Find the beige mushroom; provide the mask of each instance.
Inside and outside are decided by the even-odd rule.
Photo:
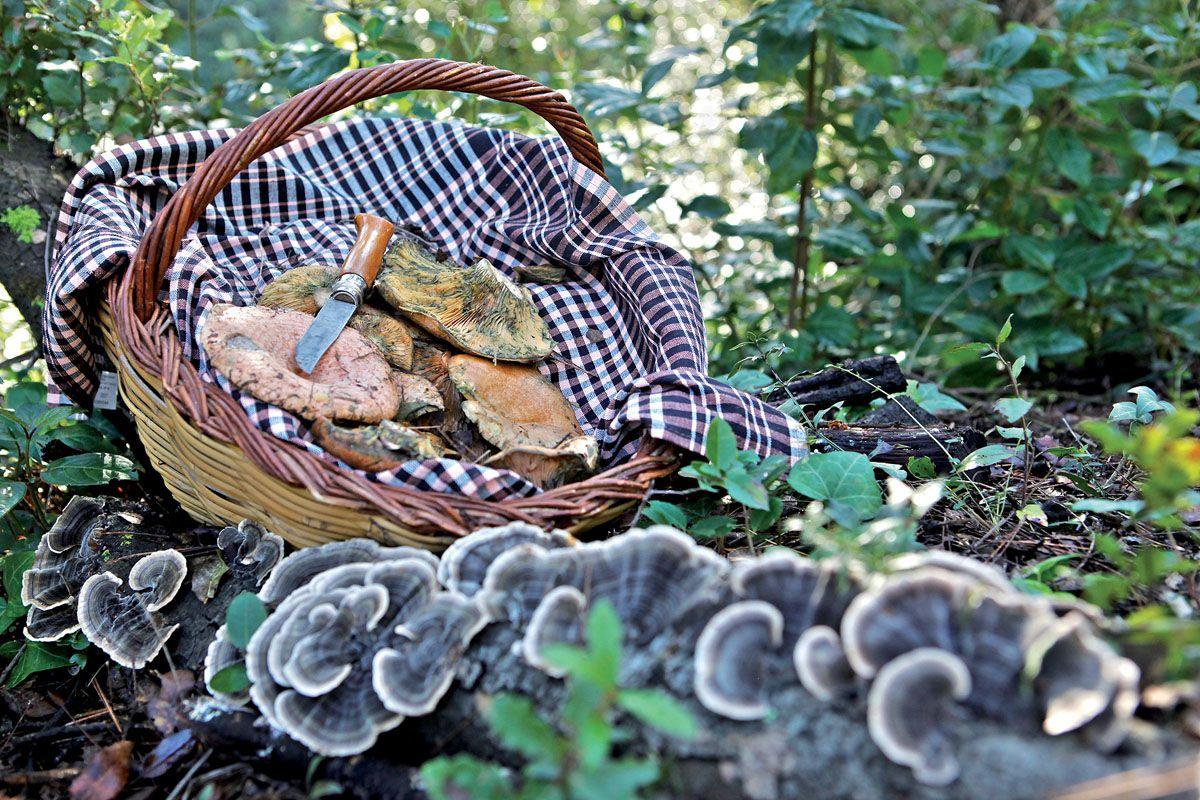
[[[344,427],[321,418],[311,426],[315,441],[327,452],[353,467],[372,472],[394,469],[409,461],[443,457],[449,454],[448,450],[434,434],[394,421],[386,420],[374,425],[355,427]]]
[[[389,366],[375,347],[354,330],[345,329],[317,364],[311,375],[303,375],[295,364],[294,353],[296,344],[312,322],[311,317],[295,311],[218,305],[211,309],[199,338],[211,364],[235,386],[259,399],[308,419],[324,418],[372,423],[393,417],[397,412],[399,401]]]
[[[462,411],[476,426],[481,436],[501,451],[485,462],[512,470],[543,488],[554,487],[596,469],[598,446],[594,438],[585,434],[576,419],[574,409],[562,393],[533,367],[495,363],[472,355],[457,355],[449,359],[449,377],[463,397]]]

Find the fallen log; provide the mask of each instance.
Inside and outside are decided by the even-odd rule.
[[[868,455],[875,461],[903,466],[912,458],[929,457],[938,472],[950,471],[953,460],[960,460],[969,453],[985,445],[986,441],[982,434],[972,428],[939,425],[923,426],[894,426],[874,427],[832,425],[819,426],[810,441],[814,449],[820,451],[844,450]]]
[[[776,404],[789,400],[802,405],[812,406],[816,410],[829,407],[840,401],[849,406],[864,404],[874,399],[905,391],[907,382],[894,357],[886,355],[844,362],[840,365],[828,367],[814,374],[796,379],[768,394],[765,400]]]

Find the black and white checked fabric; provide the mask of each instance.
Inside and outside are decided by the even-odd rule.
[[[462,265],[484,257],[511,275],[518,264],[555,264],[568,269],[563,284],[529,286],[563,357],[587,370],[550,360],[539,367],[575,403],[584,429],[598,438],[605,466],[631,456],[641,431],[694,452],[702,452],[705,433],[714,414],[727,418],[744,447],[798,459],[807,452],[802,426],[771,406],[708,377],[703,320],[691,267],[679,253],[661,243],[608,182],[575,160],[558,137],[532,138],[510,132],[451,123],[367,118],[325,125],[255,161],[224,190],[189,234],[162,287],[187,359],[240,400],[251,420],[264,431],[319,453],[301,419],[240,394],[207,364],[194,336],[214,303],[252,304],[265,284],[289,268],[306,264],[340,265],[355,239],[353,216],[366,210],[414,231]],[[58,220],[44,319],[46,361],[53,381],[74,402],[88,406],[102,355],[93,320],[96,289],[126,266],[150,220],[207,156],[236,131],[216,130],[162,136],[125,145],[92,160],[72,180]],[[380,482],[496,499],[538,491],[527,480],[507,471],[438,458],[369,476]]]

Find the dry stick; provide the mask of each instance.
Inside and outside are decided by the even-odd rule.
[[[814,151],[813,162],[802,177],[798,200],[797,223],[798,227],[794,255],[794,268],[789,291],[788,322],[790,328],[795,328],[799,322],[807,318],[809,280],[808,265],[811,240],[806,218],[808,197],[812,190],[816,155]],[[806,110],[805,117],[805,130],[815,137],[817,91],[816,86],[818,34],[814,32],[811,37],[808,59]],[[799,287],[800,292],[799,315],[797,320],[797,291]]]

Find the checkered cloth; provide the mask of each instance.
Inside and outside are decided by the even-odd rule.
[[[567,268],[565,282],[529,286],[564,359],[587,370],[550,360],[539,367],[574,402],[584,429],[600,441],[602,463],[609,466],[631,456],[642,431],[690,451],[701,452],[709,421],[718,414],[730,422],[743,447],[800,458],[807,452],[802,427],[775,408],[708,377],[703,320],[691,267],[680,254],[661,243],[608,182],[576,161],[558,137],[532,138],[510,132],[451,123],[367,118],[325,125],[256,160],[220,194],[188,236],[162,287],[187,359],[238,399],[260,429],[324,455],[296,416],[236,391],[210,367],[195,337],[209,309],[217,303],[252,304],[265,284],[291,267],[308,264],[339,266],[355,240],[354,215],[366,211],[388,218],[464,265],[484,257],[511,276],[519,264],[553,264]],[[236,132],[219,130],[167,135],[125,145],[92,160],[72,181],[58,219],[44,320],[45,351],[51,379],[76,403],[89,406],[102,355],[93,320],[96,289],[127,265],[151,219],[208,155]],[[495,499],[538,491],[527,480],[507,471],[440,459],[414,462],[369,477],[380,482]]]

